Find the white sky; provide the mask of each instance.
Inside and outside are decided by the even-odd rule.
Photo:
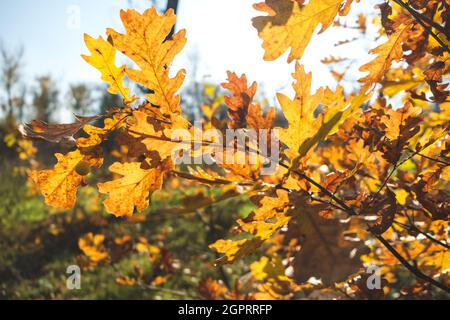
[[[107,26],[120,31],[119,9],[128,7],[128,0],[1,0],[0,5],[0,38],[9,49],[22,44],[25,48],[25,62],[24,71],[28,81],[35,77],[50,73],[61,84],[67,88],[68,83],[85,82],[100,83],[100,74],[81,59],[80,54],[86,53],[83,41],[83,34],[87,33],[93,36],[104,35]],[[187,81],[191,81],[193,73],[192,57],[197,55],[198,61],[197,80],[205,80],[217,83],[225,81],[227,69],[239,73],[246,73],[249,80],[257,80],[271,102],[274,101],[275,92],[284,90],[289,86],[294,65],[288,65],[286,55],[274,62],[263,61],[263,51],[256,31],[251,24],[251,18],[259,14],[251,6],[259,0],[180,0],[177,28],[186,28],[188,42],[182,54],[177,57],[173,69],[183,68],[187,69]],[[333,47],[338,40],[350,39],[358,35],[356,30],[337,28],[331,28],[324,33],[313,38],[302,60],[308,70],[313,71],[313,86],[326,85],[334,86],[335,82],[327,68],[319,60],[330,55],[340,56],[358,59],[350,74],[355,79],[361,75],[357,73],[358,67],[369,59],[367,52],[374,44],[370,41],[360,41],[338,48]],[[382,0],[366,0],[353,5],[352,13],[348,20],[349,24],[355,25],[356,15],[360,12],[377,12],[373,5]],[[79,27],[72,27],[73,10],[79,10]],[[143,9],[149,3],[144,0],[134,0]]]

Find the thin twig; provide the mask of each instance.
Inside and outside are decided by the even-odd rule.
[[[420,271],[417,267],[411,265],[396,249],[392,247],[390,243],[380,235],[372,233],[384,246],[385,248],[393,254],[402,265],[418,278],[423,280],[439,288],[448,293],[450,293],[450,288],[443,284],[426,275]]]
[[[431,241],[438,245],[439,245],[449,250],[450,250],[450,246],[445,243],[438,240],[427,233],[421,230],[416,226],[411,224],[411,225],[404,224],[398,221],[396,221],[392,222],[410,231],[421,234]]]
[[[432,27],[439,31],[439,32],[444,34],[446,33],[444,28],[440,25],[423,14],[417,11],[413,8],[412,8],[402,1],[400,0],[392,0],[395,2],[405,9],[412,15],[415,17],[419,17],[427,23]]]
[[[417,155],[424,158],[429,160],[435,162],[448,166],[450,166],[450,163],[443,160],[438,159],[427,156],[422,154],[418,152],[416,152],[408,148],[407,150],[408,150],[415,153]]]
[[[423,19],[423,15],[422,15],[411,8],[406,4],[400,0],[393,0],[394,2],[398,4],[409,12],[415,19],[425,30],[428,34],[432,36],[440,45],[443,49],[450,53],[450,49],[449,48],[426,24],[422,19]]]

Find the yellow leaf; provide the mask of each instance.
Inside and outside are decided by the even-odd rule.
[[[261,16],[253,18],[253,25],[258,31],[260,37],[263,41],[263,47],[265,51],[264,60],[275,60],[290,48],[291,50],[288,59],[289,63],[296,59],[300,59],[303,55],[304,51],[317,27],[321,25],[320,33],[326,30],[333,22],[341,7],[343,0],[311,0],[305,5],[300,5],[299,1],[285,0],[267,0],[264,2],[253,5],[256,10],[264,12],[268,14],[267,16]],[[345,15],[347,12],[341,12]]]
[[[395,189],[393,191],[396,197],[397,201],[400,205],[404,205],[406,202],[407,196],[408,198],[409,193],[403,189]]]
[[[335,93],[330,91],[327,87],[324,93],[324,98],[328,95],[329,101],[324,100],[323,102],[327,107],[323,114],[323,119],[320,125],[315,121],[314,126],[317,131],[315,135],[302,142],[302,143],[299,149],[299,156],[302,157],[306,155],[308,151],[320,141],[324,139],[328,136],[336,132],[339,127],[344,121],[349,116],[353,113],[371,97],[371,93],[366,94],[363,91],[358,95],[345,99],[343,95],[343,87],[338,87]]]
[[[110,118],[105,118],[104,120],[103,127],[98,127],[90,125],[86,125],[82,128],[88,135],[88,137],[81,137],[76,140],[77,146],[81,148],[88,148],[96,146],[101,144],[107,135],[111,132],[119,128],[124,120],[128,115],[120,113],[116,113]]]
[[[257,90],[257,84],[255,81],[249,86],[247,82],[247,76],[244,74],[239,78],[236,73],[227,71],[228,78],[226,83],[222,83],[222,87],[230,91],[232,95],[230,96],[225,96],[225,103],[227,107],[228,115],[230,120],[228,124],[228,128],[242,128],[246,127],[246,118],[248,114],[250,105],[252,105],[253,99]]]
[[[109,198],[103,201],[107,211],[118,217],[133,215],[135,206],[140,213],[149,206],[149,195],[153,192],[161,188],[163,179],[161,167],[145,169],[141,168],[141,163],[136,162],[128,163],[121,163],[117,162],[109,167],[111,172],[119,174],[124,177],[116,180],[98,184],[99,191],[104,194],[108,194]]]
[[[180,88],[184,80],[185,74],[185,70],[180,70],[173,79],[169,77],[170,66],[174,58],[182,49],[186,43],[185,30],[181,30],[173,35],[172,39],[166,41],[166,39],[175,23],[176,17],[172,9],[168,10],[164,15],[158,15],[155,8],[151,8],[141,14],[134,10],[121,11],[121,18],[127,33],[121,34],[109,28],[107,32],[112,39],[114,47],[118,49],[136,63],[140,70],[128,69],[126,71],[127,76],[132,80],[144,86],[153,92],[147,95],[147,100],[151,103],[161,108],[163,113],[173,114],[171,113],[181,114],[181,108],[179,104],[180,98],[175,94]]]
[[[215,261],[217,265],[232,263],[237,259],[244,257],[252,253],[284,226],[288,224],[292,217],[287,214],[289,201],[288,194],[285,190],[278,190],[276,194],[265,196],[261,199],[257,197],[260,207],[253,212],[244,220],[239,220],[238,222],[242,230],[254,236],[248,239],[236,240],[219,240],[209,246],[212,249],[224,254],[224,256]]]
[[[400,138],[402,134],[405,129],[403,127],[407,125],[407,124],[410,119],[416,118],[422,113],[422,108],[413,106],[411,102],[407,102],[404,107],[396,110],[390,109],[386,109],[386,115],[381,116],[381,121],[386,127],[386,137],[391,140],[396,140]]]
[[[100,71],[102,75],[102,80],[109,84],[108,92],[121,95],[126,103],[132,102],[132,100],[129,96],[129,89],[122,86],[126,68],[125,66],[117,67],[115,64],[116,50],[109,42],[104,40],[101,36],[95,39],[86,34],[85,33],[84,38],[86,45],[90,52],[91,56],[82,55],[83,58],[91,65]]]
[[[360,72],[369,72],[369,74],[360,80],[366,87],[370,86],[374,83],[380,82],[390,67],[393,61],[399,61],[403,55],[403,50],[402,45],[408,36],[409,26],[402,25],[395,33],[389,36],[387,42],[371,50],[370,53],[378,55],[374,59],[360,68]]]
[[[435,268],[440,272],[445,274],[449,274],[450,272],[450,251],[447,251],[443,250],[436,253],[430,255],[423,258],[422,261],[424,265],[430,267]]]
[[[103,244],[105,237],[101,234],[94,235],[93,233],[88,233],[79,239],[78,244],[80,249],[85,255],[89,257],[90,261],[94,263],[94,265],[108,257],[108,254],[102,244]]]
[[[257,280],[261,281],[265,280],[269,281],[282,282],[291,282],[291,279],[285,275],[285,269],[279,256],[275,256],[271,260],[267,257],[263,257],[258,261],[254,262],[250,265],[250,269],[254,278]]]
[[[187,130],[190,124],[180,115],[176,114],[171,117],[170,125],[165,123],[148,114],[149,109],[141,109],[133,112],[133,118],[130,122],[129,131],[131,136],[142,139],[140,141],[144,144],[148,151],[156,151],[159,155],[161,161],[172,156],[174,152],[183,149],[189,149],[191,138],[186,136],[180,137],[171,135],[175,134],[174,130],[183,129]],[[171,141],[173,137],[175,141]]]
[[[45,203],[51,206],[59,208],[70,208],[74,206],[77,190],[83,181],[83,177],[77,173],[76,169],[79,164],[83,162],[87,163],[91,166],[100,166],[102,163],[102,159],[95,155],[89,155],[82,154],[78,149],[65,155],[59,153],[55,154],[58,162],[53,169],[37,171],[35,170],[30,173],[30,177],[38,186],[45,198]]]
[[[289,126],[287,129],[280,129],[280,140],[294,152],[297,152],[304,141],[311,137],[316,133],[317,129],[315,122],[314,112],[321,100],[323,95],[323,90],[320,90],[313,95],[311,95],[311,81],[312,77],[311,73],[306,74],[303,66],[297,63],[294,75],[293,76],[296,81],[293,85],[296,94],[294,100],[292,100],[283,94],[279,93],[277,95],[282,111],[288,122]]]

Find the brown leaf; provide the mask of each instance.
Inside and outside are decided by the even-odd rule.
[[[62,141],[75,141],[74,136],[77,133],[87,124],[99,119],[103,118],[105,116],[98,116],[86,117],[75,115],[76,122],[72,124],[49,124],[43,121],[39,120],[34,120],[30,123],[19,127],[19,129],[24,136],[31,138],[38,139],[42,139],[51,142],[55,143],[59,143]]]
[[[230,120],[228,124],[229,128],[246,128],[246,120],[248,112],[249,106],[251,105],[257,89],[257,83],[253,82],[249,87],[247,83],[247,78],[245,74],[240,77],[238,77],[236,73],[232,72],[227,72],[228,76],[228,83],[222,83],[222,87],[229,90],[232,94],[232,96],[225,96],[225,103],[228,109],[228,115]]]

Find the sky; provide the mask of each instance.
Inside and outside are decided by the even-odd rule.
[[[92,36],[104,35],[107,27],[122,31],[119,15],[120,9],[128,8],[131,1],[141,12],[151,1],[141,0],[3,0],[0,3],[0,40],[7,48],[12,49],[22,45],[25,50],[23,71],[29,83],[37,76],[51,74],[59,84],[67,87],[69,83],[85,82],[90,83],[100,83],[100,74],[81,58],[81,54],[87,54],[83,40],[84,32]],[[288,90],[291,80],[289,76],[294,71],[294,64],[287,65],[287,54],[273,62],[264,62],[261,41],[251,23],[251,18],[259,14],[251,5],[258,0],[180,0],[177,27],[186,29],[188,42],[182,53],[176,58],[172,70],[183,68],[187,69],[186,83],[193,80],[206,81],[217,83],[225,82],[227,70],[246,74],[249,80],[257,80],[261,90],[265,92],[269,99],[275,97],[275,92]],[[322,34],[314,36],[301,61],[308,71],[313,71],[313,87],[324,85],[334,86],[336,84],[327,67],[319,61],[323,58],[332,55],[355,58],[359,61],[358,66],[370,58],[367,52],[370,47],[370,42],[354,42],[346,47],[334,48],[336,41],[350,39],[358,35],[356,30],[337,28],[331,28]],[[362,3],[353,5],[352,14],[348,19],[350,24],[354,23],[359,12],[373,11],[374,4],[381,1],[367,0]],[[357,66],[352,66],[353,77],[358,78]]]

